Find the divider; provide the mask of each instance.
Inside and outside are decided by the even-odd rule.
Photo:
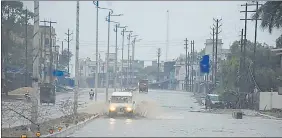
[[[82,122],[80,122],[76,125],[73,125],[59,132],[56,132],[52,134],[40,136],[43,137],[66,137],[72,134],[76,131],[80,129],[85,126],[85,125],[89,123],[93,120],[99,117],[99,115],[96,115]]]

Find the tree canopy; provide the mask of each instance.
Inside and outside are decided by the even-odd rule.
[[[253,19],[260,18],[261,18],[261,27],[264,29],[268,28],[270,34],[274,28],[279,29],[281,30],[282,24],[282,1],[267,1],[258,9],[257,13],[252,16]],[[281,35],[276,41],[276,47],[278,47],[282,48],[282,44],[281,46],[282,40],[282,33]]]
[[[218,78],[221,79],[220,84],[221,92],[228,91],[236,91],[239,85],[239,81],[238,76],[241,75],[244,81],[243,85],[248,91],[252,91],[255,82],[261,91],[268,91],[272,88],[277,89],[277,86],[282,86],[282,82],[278,79],[282,74],[281,68],[279,72],[279,58],[271,53],[271,47],[266,44],[257,43],[256,58],[256,71],[254,75],[252,71],[254,59],[253,52],[254,45],[251,41],[247,41],[246,50],[246,67],[242,69],[246,72],[246,75],[242,75],[239,71],[240,63],[240,45],[239,41],[234,41],[230,48],[231,52],[226,61],[221,61],[221,71],[218,75]]]

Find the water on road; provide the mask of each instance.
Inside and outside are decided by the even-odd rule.
[[[256,136],[261,137],[282,136],[282,121],[280,120],[265,119],[258,117],[244,116],[243,119],[233,119],[231,114],[216,114],[200,112],[205,109],[196,103],[196,100],[192,97],[192,93],[172,91],[155,91],[151,90],[148,94],[137,94],[136,99],[138,101],[146,100],[148,105],[147,107],[148,112],[145,118],[133,118],[133,119],[122,117],[113,118],[103,117],[97,119],[72,134],[71,137],[139,137],[137,136],[146,137],[179,137],[220,136]],[[87,110],[91,110],[89,107]]]

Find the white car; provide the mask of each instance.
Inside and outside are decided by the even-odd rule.
[[[109,116],[112,117],[117,116],[115,115],[121,114],[129,116],[133,116],[135,108],[135,101],[133,101],[133,96],[132,92],[113,92],[109,101]]]

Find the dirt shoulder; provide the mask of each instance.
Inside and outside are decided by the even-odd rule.
[[[51,129],[55,132],[59,131],[59,128],[65,129],[70,126],[73,125],[74,125],[73,118],[73,117],[69,115],[67,116],[63,116],[59,118],[53,119],[51,119],[42,123],[40,123],[40,131],[41,135],[45,135],[50,134],[50,129]],[[21,125],[23,126],[19,126],[10,128],[5,128],[1,129],[2,133],[1,137],[22,137],[20,136],[24,134],[28,137],[33,137],[37,136],[34,134],[37,132],[33,132],[29,131],[30,125]],[[92,117],[96,115],[96,114],[83,113],[79,113],[78,116],[78,122],[81,122]]]

